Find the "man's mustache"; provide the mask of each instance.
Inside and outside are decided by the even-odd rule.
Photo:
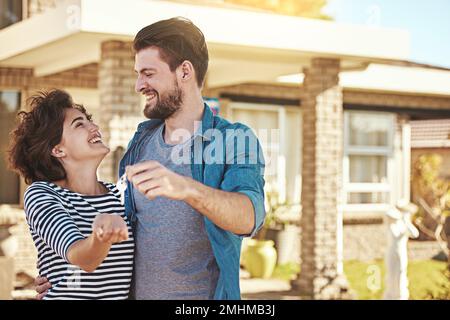
[[[157,96],[159,96],[158,92],[152,89],[143,89],[142,91],[141,89],[141,94],[145,95],[153,93]]]

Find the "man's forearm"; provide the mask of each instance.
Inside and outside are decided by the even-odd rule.
[[[189,195],[184,201],[202,214],[207,217],[215,224],[223,229],[239,235],[246,235],[251,233],[254,227],[254,209],[251,201],[246,195],[236,192],[228,192],[212,188],[192,179],[189,179]]]

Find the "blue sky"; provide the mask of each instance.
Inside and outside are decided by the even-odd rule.
[[[441,66],[450,67],[450,0],[328,0],[328,5],[324,11],[334,17],[335,21],[349,23],[374,25],[382,27],[389,27],[409,30],[411,37],[411,60],[424,63],[428,63]]]

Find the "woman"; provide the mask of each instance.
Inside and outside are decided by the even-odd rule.
[[[45,294],[44,299],[128,299],[132,274],[134,243],[132,232],[120,201],[120,195],[115,185],[98,181],[96,173],[99,165],[110,149],[103,144],[98,126],[92,122],[91,117],[81,105],[74,104],[71,98],[66,92],[58,90],[37,94],[31,98],[31,112],[19,112],[19,124],[13,132],[9,158],[11,167],[22,175],[29,185],[24,196],[24,204],[27,221],[38,252],[38,267],[40,275],[46,277],[53,287]]]

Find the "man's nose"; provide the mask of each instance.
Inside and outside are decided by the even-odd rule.
[[[142,77],[138,77],[135,84],[135,89],[136,93],[140,93],[145,87],[145,83],[144,82],[141,78]]]

